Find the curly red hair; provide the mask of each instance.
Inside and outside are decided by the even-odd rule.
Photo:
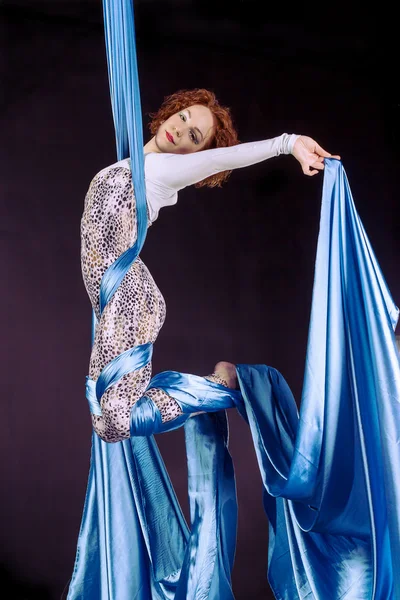
[[[215,118],[216,124],[215,132],[207,148],[224,147],[235,145],[239,143],[237,133],[233,125],[230,109],[220,105],[214,93],[208,90],[200,88],[190,90],[181,90],[164,98],[164,100],[159,110],[155,113],[150,113],[151,120],[149,127],[152,134],[155,135],[161,124],[174,114],[192,105],[203,105],[210,109]],[[212,187],[220,187],[229,177],[231,171],[223,171],[207,178],[195,184],[195,187],[201,187],[205,186]]]

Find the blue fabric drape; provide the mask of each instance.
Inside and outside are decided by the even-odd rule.
[[[315,598],[396,600],[400,599],[399,525],[400,509],[400,383],[399,357],[394,334],[398,313],[354,205],[345,171],[338,161],[326,160],[312,307],[300,417],[288,386],[280,374],[267,367],[237,366],[240,383],[264,484],[264,504],[270,520],[269,580],[277,598],[291,600]]]
[[[342,164],[326,160],[322,209],[306,367],[300,417],[287,383],[276,370],[264,365],[238,365],[241,392],[224,393],[201,378],[166,372],[151,381],[177,397],[187,414],[202,407],[211,410],[235,405],[250,425],[264,486],[264,505],[270,521],[269,580],[277,599],[400,600],[399,570],[394,567],[399,553],[399,486],[400,464],[399,365],[393,330],[398,314],[355,209]],[[233,596],[230,579],[235,547],[237,509],[233,466],[227,447],[228,432],[225,411],[183,419],[188,459],[191,527],[187,527],[153,436],[134,436],[123,442],[108,445],[93,433],[89,477],[74,569],[68,593],[68,600],[191,600],[195,598],[231,600]],[[101,311],[106,306],[144,243],[147,221],[144,191],[141,120],[134,37],[132,0],[104,0],[107,55],[119,159],[130,155],[138,212],[138,242],[108,269],[101,284]],[[100,383],[86,382],[90,411],[101,411],[98,402],[102,392],[125,372],[150,359],[152,349],[142,347],[116,359],[104,369]],[[136,426],[147,432],[154,431],[155,413],[143,404]],[[173,421],[163,429],[173,429],[177,423]]]
[[[147,211],[144,176],[143,133],[139,82],[137,65],[133,3],[132,0],[103,0],[103,6],[106,50],[112,109],[116,136],[117,154],[118,160],[130,157],[132,166],[132,180],[135,194],[137,213],[137,242],[119,257],[109,268],[105,275],[100,295],[100,311],[102,312],[121,282],[123,277],[142,249],[147,234]]]

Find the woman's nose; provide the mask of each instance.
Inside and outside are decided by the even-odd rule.
[[[178,138],[181,137],[182,133],[180,129],[181,128],[175,127],[175,131]]]

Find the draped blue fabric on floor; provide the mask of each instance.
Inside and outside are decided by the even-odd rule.
[[[327,160],[326,164],[305,377],[299,418],[292,394],[281,374],[266,365],[237,365],[241,394],[232,392],[232,401],[250,425],[264,487],[264,504],[270,523],[268,578],[278,600],[400,600],[400,569],[394,565],[400,554],[400,369],[394,334],[398,314],[354,206],[344,169],[339,161]],[[184,428],[188,459],[191,526],[187,527],[153,436],[137,437],[115,444],[106,444],[93,432],[89,478],[74,568],[68,595],[68,600],[233,600],[230,577],[235,549],[237,507],[233,466],[227,447],[227,425],[225,411],[188,418]],[[104,0],[107,55],[119,160],[130,154],[138,211],[138,242],[107,272],[101,287],[101,307],[106,306],[144,243],[146,231],[141,119],[131,0]],[[194,410],[198,410],[206,379],[192,377]],[[171,373],[157,375],[158,387],[171,381]],[[214,406],[210,401],[208,408],[218,410],[217,394]]]

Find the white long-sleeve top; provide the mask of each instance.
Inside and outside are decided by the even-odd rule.
[[[210,149],[188,154],[160,153],[150,153],[145,156],[145,177],[146,195],[151,223],[155,221],[162,207],[176,204],[178,199],[178,191],[187,186],[192,185],[210,176],[223,171],[235,169],[252,165],[281,154],[291,154],[298,135],[284,133],[277,137],[256,142],[243,143],[228,147]],[[110,166],[126,166],[130,169],[130,159],[125,159]]]

